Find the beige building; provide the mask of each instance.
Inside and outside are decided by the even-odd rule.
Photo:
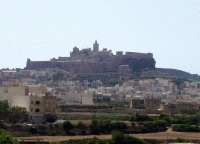
[[[12,96],[19,95],[24,96],[25,94],[25,87],[2,87],[1,85],[0,90],[0,96]]]
[[[6,100],[10,103],[8,104],[11,105],[12,99],[15,97],[21,96],[25,96],[25,87],[2,87],[1,85],[0,90],[0,100]]]
[[[144,104],[146,109],[151,110],[156,110],[160,109],[161,100],[157,98],[152,97],[148,97],[144,99]]]
[[[48,93],[48,91],[45,95],[41,96],[34,95],[30,95],[30,120],[31,118],[32,122],[37,123],[42,123],[43,121],[44,115],[51,114],[51,115],[55,115],[56,113],[56,97],[51,95],[53,94],[52,93]]]
[[[10,100],[10,103],[9,103],[11,107],[18,106],[18,107],[22,107],[26,108],[26,111],[29,112],[30,108],[29,110],[30,106],[30,96],[12,96]]]
[[[76,91],[68,91],[70,92],[65,92],[67,93],[63,96],[63,100],[67,103],[81,103],[81,94],[83,93],[79,93]]]
[[[168,113],[180,113],[185,110],[199,110],[198,107],[199,109],[198,105],[199,106],[198,104],[194,104],[186,102],[181,102],[183,103],[168,103],[164,105],[162,105],[161,110],[162,108],[163,112]]]
[[[17,71],[13,70],[2,70],[2,76],[15,76],[17,73]]]
[[[81,103],[84,105],[93,105],[94,104],[93,99],[93,93],[91,91],[87,90],[86,89],[83,93],[82,91]]]
[[[40,95],[45,94],[45,93],[47,90],[47,86],[45,85],[29,85],[31,86],[27,86],[26,89],[26,94],[31,93],[35,93],[33,94]]]

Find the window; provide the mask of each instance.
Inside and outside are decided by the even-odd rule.
[[[40,101],[37,101],[34,103],[39,105],[40,103]]]
[[[31,101],[31,104],[33,104],[33,101]]]
[[[35,109],[35,112],[40,112],[40,109]]]
[[[31,111],[32,113],[33,109],[31,109]]]

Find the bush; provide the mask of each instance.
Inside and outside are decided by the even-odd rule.
[[[114,130],[126,129],[127,128],[127,124],[123,122],[113,122],[111,125],[111,129],[113,130],[116,129]]]
[[[49,131],[47,135],[50,136],[56,136],[58,134],[54,131],[50,131],[50,133]]]
[[[125,136],[122,132],[116,131],[112,133],[112,142],[115,144],[122,144],[123,143],[125,139]]]
[[[112,129],[111,121],[109,120],[99,120],[101,121],[94,119],[92,122],[92,124],[90,124],[90,130],[92,134],[96,134],[105,133],[103,134],[107,133],[111,133],[110,132]]]
[[[0,144],[18,144],[20,143],[16,141],[18,140],[16,140],[12,137],[10,133],[2,129],[0,129]]]
[[[156,132],[162,130],[166,130],[166,128],[167,122],[163,120],[158,120],[154,121],[140,122],[138,124],[146,127],[145,128],[145,129],[142,130],[145,132]]]
[[[133,114],[130,118],[130,121],[135,121],[136,120],[136,116],[134,115]]]
[[[74,127],[70,121],[66,121],[63,123],[63,127],[66,133],[68,134],[71,129],[73,129],[73,127]]]
[[[77,124],[77,128],[82,129],[82,130],[87,128],[87,127],[84,123],[80,122]]]
[[[14,137],[27,137],[31,136],[31,133],[29,132],[13,132],[10,134]]]
[[[200,120],[198,116],[177,116],[179,117],[174,117],[172,122],[174,123],[172,124],[185,124],[190,123],[188,124],[196,125],[200,123]]]
[[[193,126],[189,124],[185,124],[183,125],[184,124],[180,125],[173,126],[173,131],[186,132],[200,132],[200,127],[196,125],[197,126]]]
[[[155,120],[147,115],[140,114],[136,114],[136,119],[134,120],[138,121],[142,121],[140,122],[147,121],[151,121]]]
[[[168,126],[169,125],[172,123],[172,119],[169,115],[163,114],[162,114],[159,116],[159,120],[163,120],[167,122]]]
[[[122,143],[127,144],[146,144],[146,142],[144,140],[130,136],[127,136],[122,133],[123,132],[116,131],[112,133],[112,143],[115,144],[124,144]]]
[[[126,144],[145,144],[147,143],[143,140],[135,137],[130,136],[126,136],[124,142]]]
[[[37,128],[35,127],[30,127],[29,132],[32,134],[37,134]]]
[[[187,142],[187,140],[181,138],[177,138],[174,142],[183,143]]]
[[[90,133],[95,134],[99,134],[104,133],[102,134],[107,134],[114,130],[122,130],[127,128],[128,127],[126,123],[122,122],[112,122],[109,120],[99,120],[101,121],[94,119],[92,122],[92,124],[90,124]]]
[[[71,140],[63,142],[59,142],[58,144],[147,144],[144,140],[130,136],[125,135],[121,132],[117,131],[114,131],[112,134],[112,138],[111,140],[99,139],[95,138],[91,139],[87,139],[75,140]]]

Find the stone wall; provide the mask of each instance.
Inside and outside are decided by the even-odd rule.
[[[73,49],[75,49],[74,51],[70,53],[70,57],[60,57],[57,59],[54,58],[49,61],[32,61],[29,59],[27,60],[27,64],[25,69],[32,70],[40,68],[59,68],[68,71],[73,71],[76,73],[97,73],[116,72],[117,74],[120,65],[128,65],[130,69],[132,69],[131,73],[132,72],[136,72],[138,71],[146,68],[153,69],[155,68],[155,61],[152,53],[146,53],[126,52],[123,56],[123,53],[119,55],[113,55],[112,51],[91,51],[91,49],[86,49],[79,51],[78,47]]]
[[[146,68],[153,69],[155,68],[155,61],[152,57],[152,59],[135,59],[130,58],[126,59],[120,59],[112,61],[106,62],[99,62],[81,61],[55,61],[57,62],[48,61],[40,62],[42,61],[36,62],[38,61],[32,61],[28,62],[26,68],[24,69],[32,70],[40,68],[59,68],[67,71],[71,71],[71,70],[77,73],[95,73],[114,72],[118,72],[118,69],[120,65],[129,65],[130,69],[131,69],[134,71],[136,71],[141,70]]]

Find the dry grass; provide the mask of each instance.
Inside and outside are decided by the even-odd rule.
[[[153,133],[141,134],[129,134],[132,136],[145,139],[161,139],[165,140],[168,139],[172,139],[181,138],[189,140],[200,140],[200,133],[195,133],[179,132],[168,131],[166,132]],[[111,139],[111,135],[88,135],[86,136],[39,136],[39,138],[45,139],[49,141],[50,142],[57,142],[64,141],[72,139],[85,139],[92,138],[96,137],[100,139]],[[25,137],[23,138],[30,139],[35,138],[37,137]]]

